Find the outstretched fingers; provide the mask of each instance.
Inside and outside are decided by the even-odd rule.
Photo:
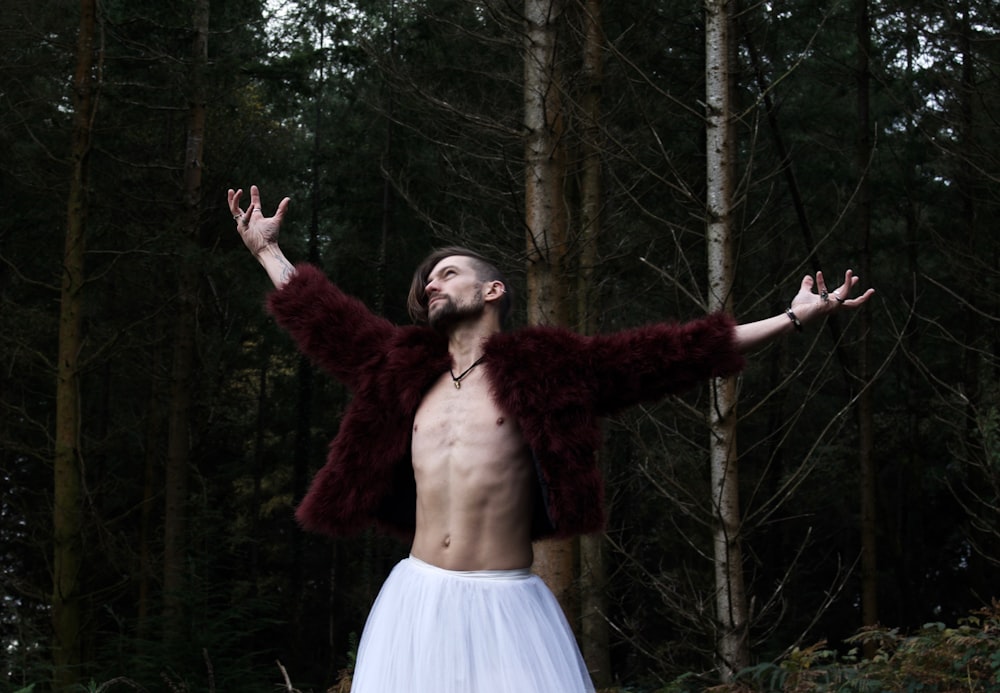
[[[822,272],[818,270],[816,273],[816,278],[817,292],[822,302],[826,303],[830,301],[830,293],[827,288],[825,278]]]
[[[243,191],[240,189],[234,190],[230,188],[227,194],[227,198],[230,211],[234,218],[237,219],[242,215],[242,211],[239,205]]]
[[[259,188],[255,185],[250,185],[250,205],[246,212],[248,216],[255,214],[261,214],[263,219],[268,220],[272,220],[279,224],[282,220],[290,202],[290,198],[286,197],[281,200],[273,216],[269,218],[264,216]],[[230,210],[235,216],[243,213],[239,207],[239,201],[243,193],[242,189],[234,191],[230,189],[229,194]]]
[[[800,284],[799,293],[811,293],[816,280],[811,276],[813,275],[805,274]]]
[[[255,212],[261,212],[261,208],[259,188],[255,185],[251,185],[250,190],[250,207],[248,210],[248,214],[252,214]]]
[[[874,289],[869,289],[860,295],[852,298],[852,292],[860,279],[854,275],[851,269],[845,271],[843,284],[834,289],[828,288],[824,274],[820,270],[813,275],[806,275],[802,278],[798,294],[792,299],[791,306],[797,310],[805,311],[802,315],[821,314],[827,314],[835,311],[840,308],[853,308],[863,305],[874,293]]]
[[[861,279],[853,274],[853,270],[847,269],[845,272],[843,284],[830,294],[841,304],[845,306],[852,307],[858,306],[866,302],[874,293],[874,289],[870,288],[857,297],[851,297],[852,291]]]
[[[280,224],[282,221],[290,202],[290,197],[284,197],[279,203],[277,208],[273,217],[276,223]]]

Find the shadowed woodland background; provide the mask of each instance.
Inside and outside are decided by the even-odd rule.
[[[267,215],[285,194],[293,198],[281,243],[292,261],[311,261],[375,310],[402,324],[412,268],[434,246],[457,243],[484,250],[511,274],[517,324],[524,324],[534,253],[526,243],[523,7],[505,2],[371,0],[268,3],[228,0],[11,2],[0,15],[0,663],[0,690],[72,690],[79,683],[127,678],[150,690],[270,690],[282,682],[279,661],[298,690],[327,690],[349,665],[367,610],[383,578],[408,547],[375,534],[332,540],[300,532],[291,515],[336,428],[349,394],[304,362],[262,309],[268,280],[239,240],[225,203],[226,188],[260,185]],[[929,621],[952,623],[998,596],[1000,581],[1000,237],[1000,5],[982,0],[796,0],[756,3],[728,2],[734,172],[732,311],[741,322],[774,315],[786,307],[804,274],[820,268],[838,279],[849,266],[878,291],[866,308],[767,347],[738,380],[739,536],[748,603],[747,653],[755,663],[825,638],[836,648],[868,621],[911,630]],[[558,273],[566,323],[582,331],[607,331],[655,320],[695,318],[708,310],[706,263],[705,21],[703,3],[651,0],[605,3],[566,0],[553,16],[565,234]],[[578,563],[572,590],[563,598],[599,683],[652,691],[688,671],[712,681],[718,666],[706,386],[685,396],[638,408],[605,424],[610,527],[598,543],[601,571],[589,569],[592,544],[570,547]],[[596,208],[584,172],[597,159],[602,183]],[[597,29],[598,63],[583,54]]]

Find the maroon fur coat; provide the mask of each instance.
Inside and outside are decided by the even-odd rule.
[[[484,365],[497,406],[517,421],[534,458],[539,480],[532,537],[566,537],[600,530],[604,523],[603,482],[594,458],[601,439],[599,419],[627,406],[682,391],[710,377],[734,374],[745,362],[735,347],[732,319],[721,313],[683,324],[656,324],[601,336],[585,337],[564,329],[535,327],[495,335],[486,342]],[[271,294],[268,306],[280,324],[289,331],[304,353],[339,379],[354,393],[328,455],[295,515],[306,529],[340,536],[374,524],[394,534],[412,538],[415,521],[415,486],[410,457],[410,437],[414,416],[425,392],[451,365],[446,338],[426,327],[400,327],[372,314],[360,301],[341,292],[316,267],[301,264],[287,286]]]

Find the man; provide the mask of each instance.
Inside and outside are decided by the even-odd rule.
[[[269,299],[270,310],[309,356],[346,384],[354,396],[323,466],[295,514],[305,528],[337,536],[372,524],[411,539],[411,555],[392,570],[373,607],[360,642],[353,693],[571,693],[594,690],[577,645],[555,598],[531,572],[533,539],[571,536],[603,528],[603,484],[594,457],[600,442],[599,419],[634,403],[654,399],[742,369],[744,352],[832,312],[862,305],[874,291],[849,298],[857,279],[848,269],[842,286],[828,293],[822,274],[805,278],[786,313],[740,326],[721,313],[683,324],[657,324],[589,338],[558,328],[532,327],[505,333],[501,328],[511,301],[502,275],[479,254],[455,247],[430,255],[416,271],[407,304],[417,325],[397,328],[339,290],[313,266],[292,267],[277,245],[278,231],[290,200],[283,198],[272,218],[263,216],[258,189],[252,185],[248,210],[240,209],[242,190],[228,192],[229,206],[245,244],[263,266],[277,289]]]

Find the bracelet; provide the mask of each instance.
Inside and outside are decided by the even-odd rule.
[[[796,331],[801,332],[803,331],[803,327],[801,322],[791,309],[792,308],[788,308],[784,311],[791,321]]]

